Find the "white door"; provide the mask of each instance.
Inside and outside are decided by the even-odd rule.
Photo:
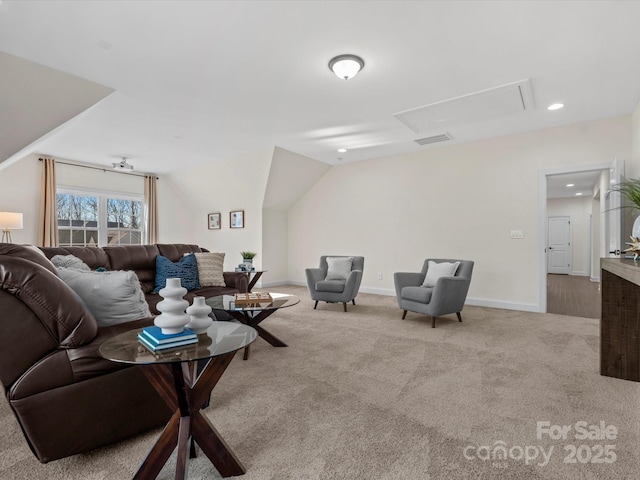
[[[553,217],[548,217],[548,236],[547,259],[547,272],[551,274],[567,274],[571,273],[571,260],[572,256],[570,239],[571,235],[570,216],[555,216]]]
[[[605,256],[613,258],[620,257],[622,248],[624,242],[622,238],[622,232],[621,228],[623,211],[620,191],[609,190],[606,192],[605,225],[605,235],[606,247]],[[609,178],[612,185],[616,185],[621,183],[623,175],[623,163],[616,158],[612,163],[609,172]]]

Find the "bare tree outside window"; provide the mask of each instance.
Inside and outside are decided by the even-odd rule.
[[[141,200],[122,198],[115,198],[105,195],[99,195],[76,193],[62,193],[57,193],[57,211],[60,246],[86,246],[142,244],[144,223],[143,214],[143,204]]]
[[[143,206],[141,201],[116,199],[111,198],[107,200],[107,219],[108,241],[108,245],[121,244],[119,245],[142,244],[142,218]]]

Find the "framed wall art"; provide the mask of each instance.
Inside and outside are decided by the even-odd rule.
[[[231,211],[230,214],[230,228],[244,228],[244,212],[243,210],[239,210],[237,211]]]
[[[221,227],[221,214],[219,213],[211,213],[209,214],[208,215],[208,229],[220,229]]]

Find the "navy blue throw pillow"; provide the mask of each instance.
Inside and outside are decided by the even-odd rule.
[[[182,287],[186,288],[189,291],[201,288],[198,271],[196,258],[194,254],[190,254],[185,256],[175,263],[163,256],[159,255],[156,258],[156,272],[154,293],[165,287],[167,278],[180,278]]]

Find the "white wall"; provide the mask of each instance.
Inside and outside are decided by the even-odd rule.
[[[640,178],[640,103],[637,104],[632,116],[632,143],[631,162],[628,163],[626,170],[626,174],[627,178]]]
[[[259,282],[258,286],[271,286],[287,284],[288,274],[288,216],[287,211],[272,209],[263,209],[263,234],[262,241],[263,255],[262,268],[267,271]]]
[[[27,244],[36,244],[38,239],[38,223],[40,195],[40,186],[41,164],[37,155],[30,155],[22,160],[11,164],[0,170],[0,211],[23,212],[23,230],[12,230],[12,239],[14,243]]]
[[[582,197],[549,199],[547,201],[547,216],[570,216],[572,256],[572,275],[590,275],[591,271],[590,264],[591,255],[590,246],[591,242],[590,235],[590,221],[592,205],[592,199],[588,196]]]
[[[270,167],[263,204],[262,268],[269,271],[262,278],[259,286],[274,286],[288,283],[288,209],[331,168],[328,164],[276,147],[273,152],[273,156]]]
[[[592,220],[591,239],[592,243],[591,252],[591,264],[590,279],[593,281],[600,281],[600,232],[604,227],[604,223],[600,215],[597,214],[600,208],[600,201],[599,196],[591,199]]]
[[[257,269],[262,267],[262,206],[269,169],[273,151],[270,149],[194,168],[186,169],[163,177],[158,184],[159,204],[159,243],[185,243],[196,244],[211,251],[225,253],[225,270],[233,270],[242,260],[239,252],[247,250],[259,253],[253,262]],[[229,229],[229,213],[234,210],[245,210],[245,227],[241,229]],[[208,230],[207,214],[221,212],[221,230]]]
[[[538,218],[538,171],[565,166],[580,166],[608,162],[615,156],[626,160],[630,157],[631,123],[629,116],[600,121],[514,135],[466,144],[429,148],[417,153],[348,164],[332,168],[289,211],[289,278],[295,282],[304,284],[304,268],[315,265],[320,254],[358,254],[366,256],[362,290],[393,294],[393,272],[418,270],[426,257],[473,259],[476,263],[469,294],[469,302],[527,309],[539,309],[539,259]],[[518,240],[509,238],[512,229],[523,229],[525,238]],[[383,280],[376,280],[376,273],[383,273]]]

